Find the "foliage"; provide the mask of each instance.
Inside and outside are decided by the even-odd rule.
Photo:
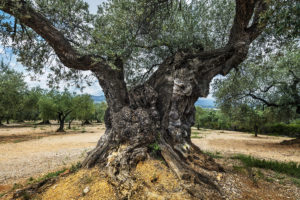
[[[22,74],[10,69],[8,64],[6,64],[2,61],[0,64],[0,124],[2,119],[4,119],[4,118],[8,120],[16,117],[18,113],[22,107],[23,102],[23,98],[27,87]]]
[[[266,169],[270,169],[277,172],[282,173],[284,173],[296,178],[300,178],[300,167],[297,163],[293,162],[286,163],[284,162],[274,161],[270,161],[258,159],[253,157],[240,154],[233,157],[235,159],[241,160],[247,167],[254,167]]]
[[[94,103],[90,95],[85,94],[83,95],[78,95],[74,97],[73,102],[72,114],[76,119],[84,121],[93,119],[94,111],[95,113],[95,108]]]
[[[214,83],[214,94],[217,103],[223,112],[229,114],[233,110],[243,105],[248,105],[255,109],[269,107],[273,120],[289,122],[288,121],[292,119],[295,119],[300,112],[300,53],[299,49],[294,47],[271,56],[269,60],[263,61],[259,64],[251,62],[249,63],[246,62],[240,71],[233,71],[223,79],[217,79]]]
[[[196,106],[195,122],[195,126],[196,124],[197,128],[204,127],[202,128],[221,129],[229,129],[230,127],[228,119],[219,111],[211,109],[204,109],[200,107]]]
[[[103,102],[95,104],[95,114],[94,118],[98,121],[96,122],[104,122],[104,118],[107,107],[108,107],[106,102]]]
[[[40,114],[41,119],[44,121],[46,121],[52,119],[56,119],[56,111],[55,107],[54,102],[50,95],[45,95],[41,97],[38,102]]]
[[[72,164],[71,169],[70,167],[70,172],[73,173],[77,172],[81,167],[82,166],[80,162],[75,163],[77,164]]]
[[[34,121],[38,120],[40,111],[39,110],[39,105],[38,103],[44,92],[42,89],[38,88],[33,88],[30,90],[27,89],[27,91],[24,95],[23,104],[22,108],[19,113],[19,116],[16,118],[20,121],[27,120],[34,120]]]
[[[227,106],[226,110],[220,110],[204,109],[196,106],[195,125],[196,127],[201,128],[219,129],[228,130],[234,130],[250,132],[254,132],[262,134],[270,134],[283,135],[291,137],[299,137],[300,129],[299,130],[300,125],[299,120],[292,121],[288,124],[283,122],[279,123],[278,119],[273,117],[278,113],[274,114],[272,110],[267,108],[265,110],[255,109],[248,106],[248,105],[243,104],[239,105],[233,106],[229,108]]]
[[[292,124],[279,123],[275,124],[266,124],[263,128],[263,132],[275,134],[288,136],[293,137],[300,137],[300,124]]]

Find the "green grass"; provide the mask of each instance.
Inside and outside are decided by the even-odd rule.
[[[204,138],[202,136],[194,135],[192,135],[191,138],[194,138],[199,139]]]
[[[218,151],[214,153],[214,152],[205,151],[204,153],[209,156],[213,158],[223,158],[223,157],[219,151],[218,153]]]
[[[36,180],[32,181],[35,182],[39,182],[53,178],[57,177],[61,174],[65,172],[67,170],[65,167],[64,169],[56,171],[57,172],[51,172],[47,174],[46,175],[41,177]]]
[[[300,179],[298,178],[293,178],[291,179],[293,183],[299,187],[300,187]]]
[[[245,173],[246,171],[244,166],[233,165],[233,170],[240,173]]]
[[[274,161],[270,161],[263,159],[264,160],[258,159],[253,157],[240,154],[233,157],[231,158],[236,159],[237,159],[243,162],[244,165],[248,167],[255,167],[260,168],[273,170],[273,171],[286,174],[291,176],[295,178],[300,178],[300,165],[294,162],[285,163],[285,162]]]
[[[4,196],[6,193],[0,193],[0,198]]]
[[[70,167],[70,172],[73,173],[77,172],[81,167],[82,166],[80,162],[75,163],[77,164],[72,164],[71,169]]]

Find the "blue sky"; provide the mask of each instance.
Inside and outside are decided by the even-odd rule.
[[[7,49],[5,50],[0,48],[0,59],[2,59],[7,62],[9,62],[13,69],[22,73],[24,74],[25,80],[29,86],[29,87],[33,87],[40,86],[40,87],[46,89],[50,89],[47,85],[47,79],[48,73],[46,69],[45,70],[43,75],[38,75],[37,77],[34,73],[26,71],[26,70],[22,64],[18,63],[14,54],[12,54],[11,50]],[[103,93],[101,87],[100,88],[98,81],[91,85],[93,86],[86,87],[83,91],[83,93],[87,93],[93,95],[102,95]],[[90,12],[95,14],[97,11],[97,6],[106,0],[84,0],[89,4],[90,8]],[[74,91],[78,93],[82,92],[74,87],[68,87],[69,91]],[[65,87],[67,83],[62,82],[60,85],[61,89]],[[210,94],[207,98],[212,98]]]

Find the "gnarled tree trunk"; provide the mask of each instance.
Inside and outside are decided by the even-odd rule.
[[[207,96],[209,92],[209,85],[214,76],[218,74],[227,74],[231,69],[236,67],[246,58],[251,41],[261,32],[257,24],[247,27],[256,7],[257,5],[255,16],[263,10],[263,3],[259,1],[238,1],[236,9],[237,14],[230,35],[228,43],[225,47],[213,51],[193,50],[182,50],[165,60],[147,82],[128,91],[124,82],[122,62],[118,59],[115,64],[120,69],[104,74],[96,69],[92,70],[96,74],[105,94],[109,107],[105,116],[106,131],[99,141],[95,149],[90,152],[83,163],[84,167],[91,167],[96,164],[106,167],[111,177],[129,185],[131,180],[128,176],[129,172],[140,161],[148,158],[151,147],[154,143],[159,146],[161,155],[167,164],[180,179],[186,181],[185,188],[198,198],[204,198],[201,192],[205,188],[211,188],[221,198],[221,193],[211,177],[208,177],[204,169],[208,170],[223,171],[221,167],[211,158],[203,153],[200,149],[191,142],[191,127],[194,123],[195,108],[194,104],[198,98]]]
[[[213,77],[219,74],[225,75],[233,68],[237,67],[246,57],[250,44],[262,31],[266,23],[259,24],[261,15],[267,8],[264,0],[236,0],[236,14],[226,46],[215,50],[205,51],[192,49],[179,51],[161,64],[156,72],[143,84],[128,91],[124,78],[123,62],[119,57],[115,61],[113,70],[110,64],[105,58],[95,60],[92,56],[80,54],[71,44],[68,39],[43,16],[21,0],[23,6],[16,6],[15,1],[5,0],[1,10],[7,13],[18,17],[21,23],[30,27],[38,34],[45,39],[65,66],[78,70],[91,70],[97,77],[105,95],[108,105],[105,117],[106,132],[100,139],[95,149],[90,152],[83,163],[84,167],[91,167],[97,164],[106,167],[111,177],[126,185],[130,185],[132,180],[129,176],[129,172],[140,161],[148,158],[150,149],[153,144],[160,147],[161,156],[178,177],[186,182],[185,187],[196,197],[203,198],[201,191],[205,188],[200,185],[205,185],[214,190],[218,190],[212,179],[206,175],[203,169],[218,171],[222,169],[213,159],[203,154],[201,150],[191,142],[191,127],[194,123],[195,108],[194,103],[198,98],[207,96],[209,91],[209,84]],[[193,187],[195,182],[198,188]]]
[[[82,166],[91,167],[97,164],[107,168],[110,176],[122,182],[127,182],[131,180],[128,176],[131,169],[135,167],[138,162],[142,160],[147,159],[151,150],[151,145],[155,144],[159,146],[161,155],[171,169],[175,172],[179,179],[186,181],[186,189],[199,198],[203,198],[201,192],[197,192],[200,188],[196,189],[190,183],[197,183],[198,188],[204,185],[213,190],[218,191],[217,187],[209,177],[203,171],[202,169],[218,171],[222,171],[222,168],[213,159],[206,155],[195,145],[191,142],[191,126],[194,125],[195,108],[194,104],[200,96],[207,96],[209,91],[209,84],[216,72],[222,73],[227,62],[232,62],[231,58],[234,55],[241,59],[246,56],[248,48],[241,48],[238,55],[232,51],[225,51],[218,54],[207,55],[204,53],[193,57],[189,52],[180,51],[173,56],[166,60],[147,82],[130,90],[118,90],[126,85],[121,80],[118,87],[115,83],[116,90],[109,90],[107,98],[109,107],[106,112],[105,119],[106,131],[99,141],[96,148],[89,153]],[[102,76],[98,76],[100,83]],[[103,87],[104,91],[108,91],[107,88]],[[220,198],[222,194],[217,192]]]

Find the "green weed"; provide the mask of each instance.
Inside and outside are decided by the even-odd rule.
[[[82,166],[80,162],[75,163],[77,164],[72,164],[71,169],[70,167],[70,172],[73,173],[77,172],[81,167]]]
[[[40,182],[46,180],[57,177],[61,174],[65,172],[67,170],[65,167],[64,169],[56,171],[57,172],[51,172],[47,174],[46,175],[41,177],[36,180],[36,182]]]
[[[205,151],[204,153],[209,156],[213,158],[223,158],[223,157],[220,152],[216,151],[218,152],[212,153],[214,152]]]
[[[246,171],[244,166],[241,166],[233,165],[233,170],[240,173],[245,173]]]
[[[300,179],[298,178],[293,178],[291,179],[294,184],[299,187],[300,187]]]

